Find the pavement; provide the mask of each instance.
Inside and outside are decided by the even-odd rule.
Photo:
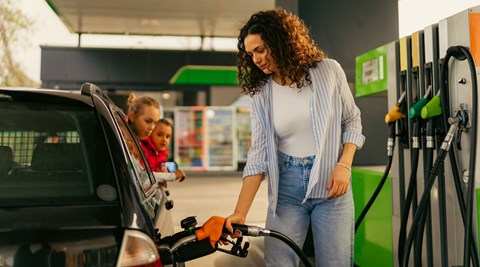
[[[197,224],[199,227],[212,216],[218,216],[225,217],[229,215],[233,212],[242,184],[242,172],[187,172],[187,178],[182,182],[170,182],[168,186],[170,193],[170,197],[174,202],[174,207],[172,210],[173,221],[175,232],[183,231],[180,225],[180,221],[185,218],[191,216],[196,216]],[[186,262],[186,267],[223,267],[227,266],[232,267],[240,266],[245,267],[259,267],[264,266],[263,257],[263,237],[244,237],[244,242],[250,242],[249,253],[246,258],[242,258],[234,256],[218,251],[207,256]],[[261,185],[247,217],[246,224],[264,227],[268,204],[267,195],[267,184],[265,180]]]

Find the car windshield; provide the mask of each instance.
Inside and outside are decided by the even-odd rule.
[[[90,106],[30,102],[10,101],[0,101],[0,206],[23,205],[69,205],[101,202],[116,200],[108,197],[115,185],[111,163],[103,134],[96,114]]]

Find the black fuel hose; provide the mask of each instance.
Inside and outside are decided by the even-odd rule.
[[[418,245],[414,248],[416,252],[414,255],[420,256],[421,254],[423,243],[423,235],[426,229],[427,261],[427,266],[433,266],[432,238],[431,219],[431,211],[430,200],[427,200],[427,215],[422,218],[419,225],[419,230],[417,234]],[[429,172],[432,167],[433,155],[434,147],[433,126],[433,119],[429,119],[426,123],[425,139],[423,143],[424,145],[424,177],[428,177]],[[438,175],[438,187],[442,186],[441,181],[443,174],[442,170]],[[442,194],[441,189],[439,189],[439,196],[438,201],[439,203],[443,200],[441,194]],[[415,259],[417,265],[421,265],[421,257]],[[444,229],[442,220],[439,221],[441,231]],[[442,219],[442,207],[440,203],[440,208],[439,214]],[[439,238],[443,241],[443,235]],[[427,182],[424,178],[424,184]],[[442,260],[443,260],[444,256],[442,254]],[[446,263],[448,261],[441,261]]]
[[[461,61],[466,59],[468,63],[470,71],[472,88],[472,116],[476,121],[472,121],[470,130],[472,138],[471,137],[469,168],[469,177],[466,202],[466,218],[464,219],[465,231],[464,248],[472,248],[471,244],[475,244],[472,237],[473,198],[474,192],[474,181],[475,175],[476,153],[477,122],[477,102],[478,97],[477,88],[478,88],[475,63],[470,52],[466,47],[460,46],[453,46],[448,49],[444,65],[448,64],[447,55],[449,60],[451,56],[452,56]],[[472,250],[472,260],[476,267],[478,264],[478,254],[475,246],[473,249],[464,249],[464,267],[470,267],[470,250]],[[445,91],[449,85],[446,82],[448,72],[442,68],[441,77],[441,82],[446,86]]]
[[[295,242],[285,235],[277,231],[254,226],[238,224],[232,224],[232,228],[235,230],[237,229],[242,232],[242,236],[268,236],[276,238],[282,241],[295,251],[294,252],[299,256],[305,267],[313,267],[312,263],[309,260],[302,250]],[[228,230],[224,229],[224,233]]]
[[[419,223],[423,214],[425,214],[420,211],[424,210],[428,199],[429,201],[429,193],[435,181],[435,179],[445,159],[447,154],[447,150],[441,149],[438,154],[435,163],[432,168],[426,184],[425,183],[424,193],[421,198],[419,204],[417,212],[416,212],[411,225],[412,225],[404,249],[402,260],[400,260],[400,265],[405,267],[408,266],[408,262],[410,251],[416,232],[418,228],[416,227]]]
[[[395,143],[394,144],[395,136],[395,123],[389,123],[389,140],[387,145],[388,147],[387,154],[388,152],[388,159],[387,164],[382,177],[374,192],[362,211],[358,217],[355,224],[355,232],[357,231],[363,220],[366,215],[378,196],[385,183],[387,178],[390,171],[393,160],[393,151]]]
[[[401,262],[403,255],[403,249],[405,245],[406,239],[407,225],[410,212],[410,206],[414,209],[412,213],[415,214],[416,210],[413,201],[416,192],[417,180],[417,175],[419,156],[419,148],[412,148],[412,158],[411,162],[412,164],[409,182],[409,185],[407,191],[407,195],[405,200],[405,204],[404,208],[401,212],[401,219],[399,236],[398,245],[398,252],[399,262]],[[419,126],[419,121],[415,119],[413,126],[413,131],[416,132]]]

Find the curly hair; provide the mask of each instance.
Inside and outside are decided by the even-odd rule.
[[[316,67],[317,63],[326,57],[325,53],[317,47],[316,43],[311,37],[308,29],[300,18],[280,8],[276,8],[271,10],[261,11],[253,14],[241,29],[238,39],[238,45],[237,64],[238,70],[237,77],[243,93],[252,96],[260,91],[262,87],[267,83],[270,74],[266,74],[255,65],[252,59],[245,50],[244,39],[250,34],[259,34],[274,59],[282,78],[282,83],[286,83],[287,78],[294,83],[299,90],[305,86],[311,84],[309,69]]]

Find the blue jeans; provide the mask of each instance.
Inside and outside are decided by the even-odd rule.
[[[287,236],[302,248],[305,241],[308,228],[311,223],[315,252],[316,267],[334,267],[353,266],[354,226],[354,207],[351,186],[346,194],[331,200],[321,198],[309,199],[303,204],[309,180],[310,171],[316,156],[301,158],[291,156],[278,152],[280,174],[278,203],[275,217],[273,217],[273,211],[269,208],[266,221],[266,228],[277,231]],[[282,266],[289,267],[298,266],[299,258],[290,247],[278,239],[271,237],[265,237],[265,262],[267,267],[277,267]]]

